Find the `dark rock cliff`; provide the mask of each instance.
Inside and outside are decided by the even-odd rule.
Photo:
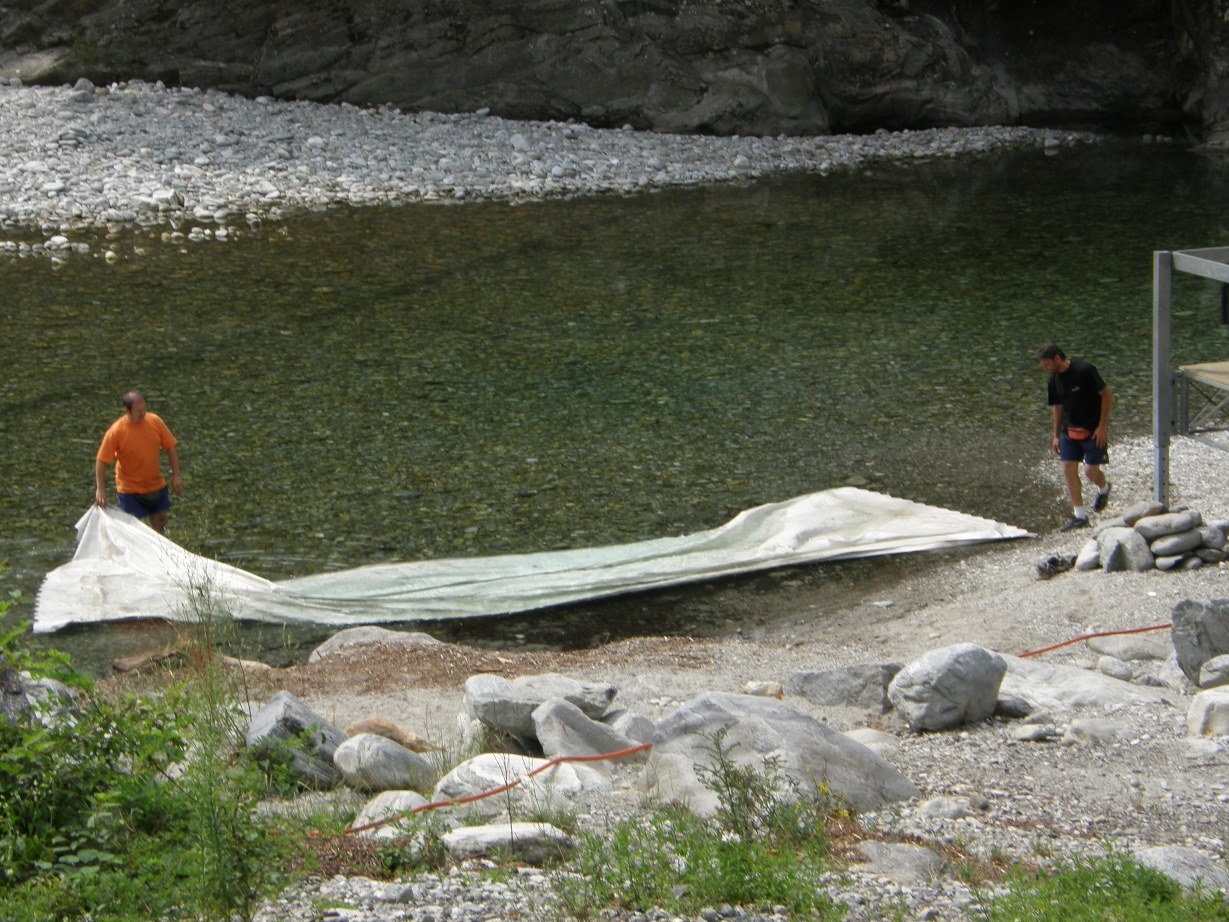
[[[43,0],[0,2],[0,75],[35,83],[145,79],[245,94],[451,112],[484,109],[511,118],[578,119],[594,125],[722,134],[798,134],[979,124],[1043,124],[1188,134],[1213,140],[1229,135],[1229,51],[1225,50],[1227,0],[1000,0],[413,0]]]

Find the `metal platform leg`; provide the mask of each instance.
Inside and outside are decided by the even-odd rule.
[[[1171,306],[1172,255],[1170,251],[1154,251],[1153,316],[1153,373],[1154,500],[1167,506],[1170,485],[1169,454],[1170,437],[1173,427],[1173,381],[1170,370],[1171,328],[1170,314]]]

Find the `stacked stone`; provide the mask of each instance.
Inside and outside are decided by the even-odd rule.
[[[1085,571],[1101,568],[1106,571],[1191,570],[1225,561],[1229,522],[1206,523],[1198,510],[1168,511],[1158,503],[1141,503],[1126,511],[1120,519],[1099,528],[1095,536],[1084,545],[1076,559],[1076,569]]]

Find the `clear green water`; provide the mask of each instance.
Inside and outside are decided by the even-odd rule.
[[[0,262],[2,384],[0,558],[10,563],[5,585],[24,593],[9,621],[31,617],[31,600],[43,574],[72,556],[73,524],[91,501],[93,452],[125,389],[139,386],[180,438],[187,493],[172,512],[169,534],[182,545],[274,579],[375,562],[625,542],[710,527],[749,506],[850,482],[1044,531],[1064,512],[1057,486],[1036,476],[1049,445],[1043,378],[1031,354],[1047,338],[1096,363],[1118,396],[1112,437],[1146,433],[1150,428],[1151,251],[1225,243],[1228,166],[1176,149],[1114,145],[1047,156],[1030,152],[987,160],[888,167],[847,177],[789,176],[746,185],[561,202],[345,210],[304,216],[227,244],[172,245],[133,238],[145,253],[117,264],[74,258],[58,271],[43,261]],[[1190,283],[1179,288],[1174,357],[1181,362],[1224,359],[1229,353],[1212,286]],[[145,629],[95,628],[55,636],[54,643],[77,654],[148,646]],[[642,629],[610,606],[585,616],[581,635]],[[509,622],[532,641],[569,635],[551,615]],[[467,626],[477,640],[491,640],[509,625]],[[656,612],[651,629],[688,631],[694,625],[662,622]],[[706,603],[720,618],[720,592]]]

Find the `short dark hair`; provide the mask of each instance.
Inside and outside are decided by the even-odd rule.
[[[131,410],[133,405],[138,399],[142,399],[141,393],[137,391],[130,391],[125,393],[122,399],[123,406],[127,410]]]
[[[1035,359],[1039,361],[1043,360],[1062,359],[1066,359],[1064,352],[1052,342],[1048,342],[1036,351]]]

